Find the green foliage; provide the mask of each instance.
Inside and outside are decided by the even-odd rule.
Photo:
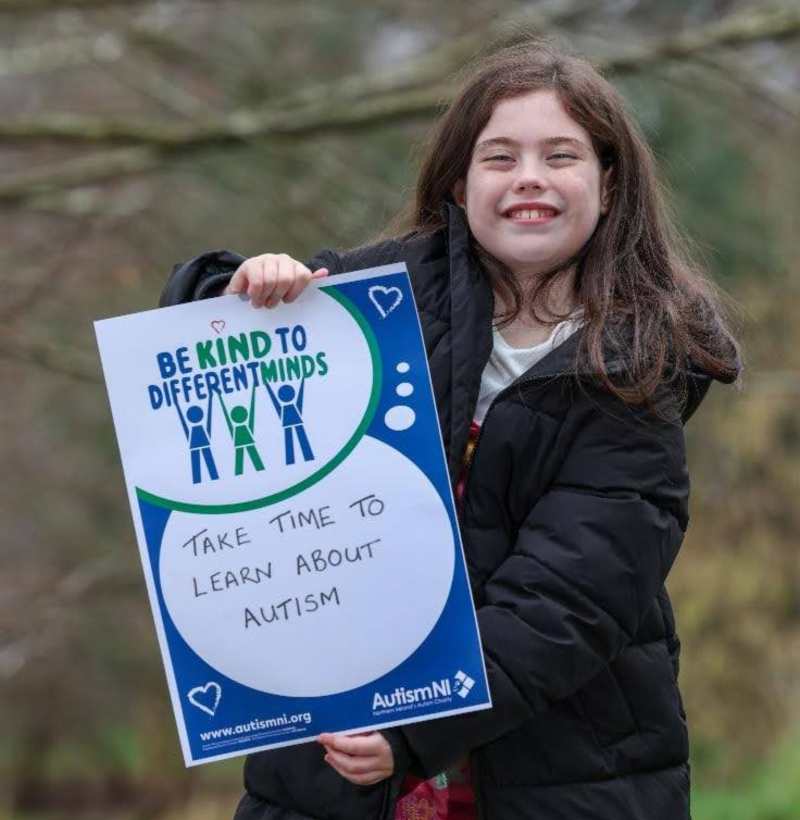
[[[739,114],[732,103],[702,95],[698,98],[677,97],[674,88],[656,80],[621,81],[620,86],[636,112],[659,162],[662,177],[670,194],[668,201],[674,211],[677,223],[707,259],[716,279],[728,288],[735,288],[748,278],[766,276],[775,281],[780,273],[781,250],[774,215],[765,205],[763,186],[763,164],[752,144],[753,138],[736,125]]]
[[[760,764],[734,785],[715,789],[694,788],[692,795],[692,813],[695,820],[795,820],[800,814],[800,744],[796,735],[779,746]]]

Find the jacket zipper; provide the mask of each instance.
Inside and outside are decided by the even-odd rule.
[[[376,820],[393,820],[393,818],[389,816],[389,809],[391,801],[392,784],[391,786],[392,779],[390,776],[385,782],[381,806],[378,814]]]
[[[476,751],[469,755],[471,779],[475,802],[475,808],[477,820],[487,820],[487,816],[484,808],[482,792],[479,775],[480,765],[478,761],[478,755]]]
[[[463,527],[464,521],[464,512],[466,508],[466,499],[472,471],[472,466],[485,428],[492,411],[499,400],[512,391],[519,390],[533,382],[565,376],[564,372],[559,373],[543,374],[522,379],[513,383],[499,392],[492,401],[488,408],[468,461],[464,486],[459,506],[459,521]],[[480,781],[480,766],[477,752],[473,751],[469,755],[472,785],[475,801],[476,813],[478,820],[488,820],[483,801],[483,791]]]

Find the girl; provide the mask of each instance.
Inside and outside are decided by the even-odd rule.
[[[733,382],[739,371],[738,347],[725,326],[715,290],[679,247],[658,191],[652,156],[616,92],[587,63],[540,41],[502,50],[478,66],[436,128],[417,185],[416,202],[397,238],[342,253],[323,251],[307,266],[286,256],[267,254],[246,260],[228,252],[209,253],[175,269],[162,298],[163,305],[225,293],[247,293],[256,308],[295,300],[311,278],[403,260],[407,262],[419,310],[451,477],[460,500],[460,521],[494,706],[486,711],[352,737],[324,735],[314,744],[249,756],[237,820],[372,819],[608,820],[689,818],[688,738],[677,681],[679,644],[665,581],[688,524],[688,484],[682,428],[714,380]]]

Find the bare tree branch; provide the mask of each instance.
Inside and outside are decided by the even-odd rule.
[[[491,42],[508,44],[528,37],[532,26],[546,27],[561,19],[534,11],[512,23],[505,19],[483,31],[458,38],[424,59],[417,59],[407,68],[389,75],[349,77],[334,88],[323,86],[307,89],[263,109],[241,109],[209,123],[131,122],[63,116],[0,124],[0,142],[36,143],[45,139],[100,145],[133,143],[135,147],[114,149],[62,163],[53,168],[7,177],[0,185],[0,203],[16,203],[76,186],[151,170],[175,153],[188,153],[242,141],[256,143],[271,138],[276,148],[290,138],[306,138],[318,133],[371,128],[387,122],[429,118],[452,97],[452,89],[445,79]],[[650,40],[642,45],[603,55],[595,61],[602,70],[621,73],[640,70],[660,63],[707,57],[715,49],[800,35],[800,8],[779,7],[737,14],[692,30]],[[64,359],[60,350],[26,338],[7,329],[0,332],[0,354],[8,358],[23,360],[92,384],[100,381],[98,370],[85,359]],[[571,7],[560,12],[564,20],[576,10]]]
[[[50,11],[60,11],[70,8],[89,10],[104,9],[116,6],[132,6],[148,4],[152,4],[154,0],[0,0],[0,14],[29,15]]]
[[[37,365],[47,370],[87,384],[101,384],[99,364],[90,362],[89,357],[72,354],[65,354],[62,348],[33,338],[3,326],[0,330],[0,357],[10,360],[23,362]]]
[[[209,115],[208,106],[194,94],[173,83],[164,74],[146,66],[142,60],[138,60],[135,64],[129,61],[106,61],[102,68],[118,82],[164,107],[171,113],[192,121],[198,121],[203,115]],[[92,56],[92,61],[101,63]]]
[[[46,294],[52,299],[56,290],[64,284],[76,267],[71,264],[78,248],[90,239],[98,228],[96,219],[78,221],[67,240],[61,242],[57,253],[24,277],[25,288],[12,288],[14,296],[10,298],[0,311],[0,321],[6,329],[13,330],[13,326],[26,316]]]
[[[38,196],[49,194],[78,186],[99,182],[109,178],[144,172],[156,167],[160,161],[159,152],[149,147],[135,147],[114,149],[60,162],[54,165],[32,171],[9,175],[0,181],[0,204],[16,204]]]
[[[404,66],[396,67],[384,74],[359,74],[337,80],[336,93],[354,101],[364,97],[422,87],[428,84],[441,85],[447,81],[449,76],[487,49],[487,44],[507,45],[529,36],[531,31],[548,32],[572,22],[579,17],[585,19],[592,11],[605,6],[605,0],[578,0],[551,10],[534,5],[503,11],[494,22],[472,32],[451,38],[448,42],[431,52],[417,56]],[[325,85],[305,87],[294,102],[317,103],[331,99],[332,87]],[[293,100],[286,100],[288,108]]]
[[[670,35],[650,41],[637,48],[632,48],[627,53],[612,57],[602,67],[613,72],[639,71],[653,63],[668,60],[684,59],[721,46],[743,45],[766,40],[776,41],[797,37],[800,33],[800,6],[794,4],[781,7],[765,8],[759,11],[743,12],[706,25],[674,35]]]
[[[0,53],[0,79],[34,74],[70,68],[92,62],[100,63],[117,61],[124,53],[124,45],[117,35],[111,32],[105,32],[98,35],[65,38],[43,45],[19,47]]]
[[[422,88],[413,88],[418,84],[412,72],[404,72],[402,84],[411,90],[385,91],[370,97],[376,82],[369,80],[349,85],[344,91],[329,89],[327,95],[311,105],[301,95],[283,106],[272,106],[268,109],[241,109],[206,125],[153,122],[145,123],[63,115],[0,124],[0,143],[34,143],[46,140],[79,143],[130,144],[148,145],[172,152],[184,152],[260,137],[306,137],[322,131],[363,129],[388,122],[431,116],[452,94],[452,89],[440,78],[438,85],[430,82],[432,69],[429,62],[420,70],[426,81]],[[653,40],[640,47],[628,48],[616,55],[607,55],[598,60],[599,68],[613,72],[627,72],[641,69],[659,61],[686,58],[714,47],[800,36],[800,11],[799,7],[772,9],[744,13],[686,32]],[[481,37],[461,39],[457,50],[461,55],[474,53],[486,38],[485,31]],[[498,29],[506,32],[504,40],[509,43],[526,35],[517,26],[509,33],[509,24],[504,22]],[[444,64],[455,57],[456,49],[449,49],[440,67],[442,74],[448,73]],[[384,78],[376,83],[385,88],[387,83]]]
[[[741,91],[745,96],[752,96],[767,103],[783,115],[795,119],[800,119],[800,96],[788,87],[762,77],[759,73],[751,71],[739,60],[735,54],[725,50],[721,50],[696,56],[695,61],[698,65],[712,69],[714,75],[733,89]]]
[[[125,579],[129,574],[127,566],[120,564],[114,557],[104,557],[87,561],[75,567],[51,588],[43,592],[29,604],[30,610],[34,615],[34,625],[28,627],[28,631],[0,646],[0,680],[13,678],[29,663],[47,653],[57,641],[63,630],[65,612],[79,606],[94,587]]]

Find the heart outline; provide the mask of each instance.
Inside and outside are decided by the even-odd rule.
[[[224,320],[221,319],[217,320],[212,320],[211,325],[212,329],[219,335],[221,334],[222,330],[224,330],[226,324]]]
[[[221,685],[213,681],[209,681],[205,685],[195,687],[188,692],[187,695],[189,702],[197,708],[214,717],[222,695]],[[215,693],[214,706],[210,707],[204,703],[195,699],[198,694],[206,695],[211,688]]]
[[[373,285],[368,290],[368,297],[384,320],[395,308],[399,306],[403,299],[403,292],[397,287],[386,287],[379,285]],[[394,300],[387,310],[379,300],[377,294],[381,294],[385,296],[394,295]]]

